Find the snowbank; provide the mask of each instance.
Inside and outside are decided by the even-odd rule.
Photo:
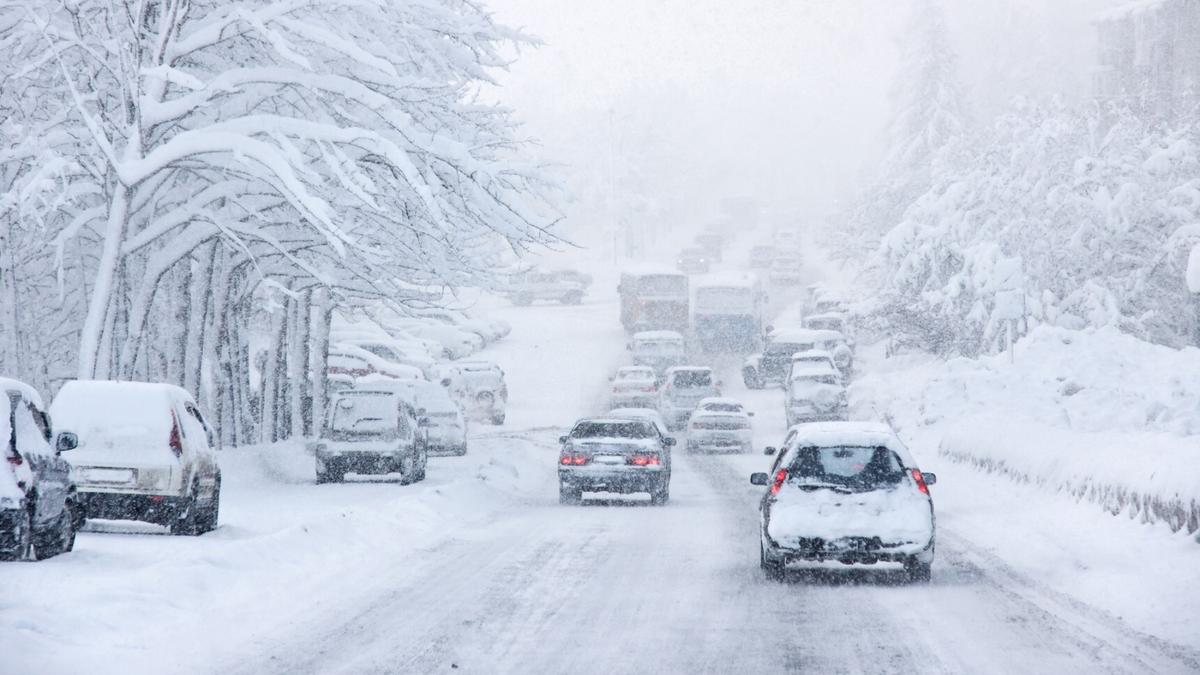
[[[922,428],[905,430],[910,434],[930,432],[940,437],[940,452],[946,458],[1095,502],[1114,513],[1125,512],[1146,522],[1167,522],[1173,529],[1194,532],[1200,529],[1200,377],[1200,349],[1175,350],[1141,341],[1112,329],[1076,331],[1046,326],[1037,329],[1017,344],[1014,364],[1003,354],[981,358],[944,361],[928,356],[907,356],[878,361],[851,389],[852,404],[858,410]]]

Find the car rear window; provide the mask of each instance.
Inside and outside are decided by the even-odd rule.
[[[673,385],[678,388],[691,388],[712,387],[712,372],[705,370],[687,370],[674,373],[673,378]]]
[[[896,485],[904,478],[903,468],[895,453],[885,447],[855,446],[832,446],[828,447],[803,447],[798,449],[789,468],[789,475],[795,480],[828,483],[859,489],[869,489]]]
[[[403,429],[403,420],[399,414],[399,402],[396,394],[381,392],[344,392],[334,402],[330,425],[331,430],[336,437],[345,436],[376,436],[393,438]]]
[[[606,421],[584,422],[577,424],[570,434],[572,439],[593,438],[629,438],[633,439],[652,438],[657,434],[651,423],[637,420],[627,421]]]

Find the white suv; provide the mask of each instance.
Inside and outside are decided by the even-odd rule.
[[[50,414],[61,431],[75,433],[79,446],[68,457],[76,472],[79,494],[88,518],[138,520],[168,526],[173,534],[198,535],[215,529],[218,523],[221,479],[216,453],[217,440],[191,395],[183,389],[169,384],[77,380],[66,383],[53,402]]]

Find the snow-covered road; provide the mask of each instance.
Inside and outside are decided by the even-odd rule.
[[[983,529],[975,500],[985,488],[1006,499],[1005,489],[964,469],[937,467],[943,479],[935,489],[940,528],[933,584],[908,586],[889,570],[792,572],[783,584],[768,582],[758,568],[756,504],[760,493],[746,478],[766,464],[762,455],[692,456],[677,452],[670,505],[659,509],[636,500],[587,500],[582,507],[559,506],[555,480],[556,436],[578,416],[603,409],[607,373],[626,358],[609,281],[601,279],[591,305],[495,309],[515,326],[509,339],[488,351],[508,371],[512,404],[505,428],[476,426],[469,456],[432,460],[429,481],[410,487],[374,482],[313,486],[310,459],[287,449],[231,450],[224,457],[228,493],[219,531],[197,539],[96,532],[82,534],[76,552],[41,564],[5,566],[0,583],[0,672],[308,673],[421,672],[515,673],[970,672],[1186,672],[1200,670],[1200,656],[1171,629],[1149,635],[1057,588],[980,541],[1021,523],[997,522]],[[784,430],[779,391],[746,392],[737,380],[736,359],[721,359],[726,389],[755,409],[759,445],[778,440]]]

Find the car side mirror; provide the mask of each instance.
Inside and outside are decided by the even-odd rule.
[[[937,483],[937,478],[936,474],[932,473],[924,473],[923,471],[922,476],[927,486],[933,485]]]
[[[767,456],[774,456],[778,450],[774,447],[769,447],[764,448],[763,454]]]
[[[675,446],[677,442],[675,438],[671,437],[664,438],[664,443],[667,447],[671,447]]]
[[[568,436],[564,435],[559,437],[558,442],[561,444],[565,444],[568,440]]]
[[[769,478],[768,473],[762,472],[751,473],[750,480],[750,484],[758,486],[765,486],[769,485]]]
[[[79,440],[77,435],[72,432],[62,432],[57,436],[56,443],[56,451],[60,453],[76,449],[79,445]]]

